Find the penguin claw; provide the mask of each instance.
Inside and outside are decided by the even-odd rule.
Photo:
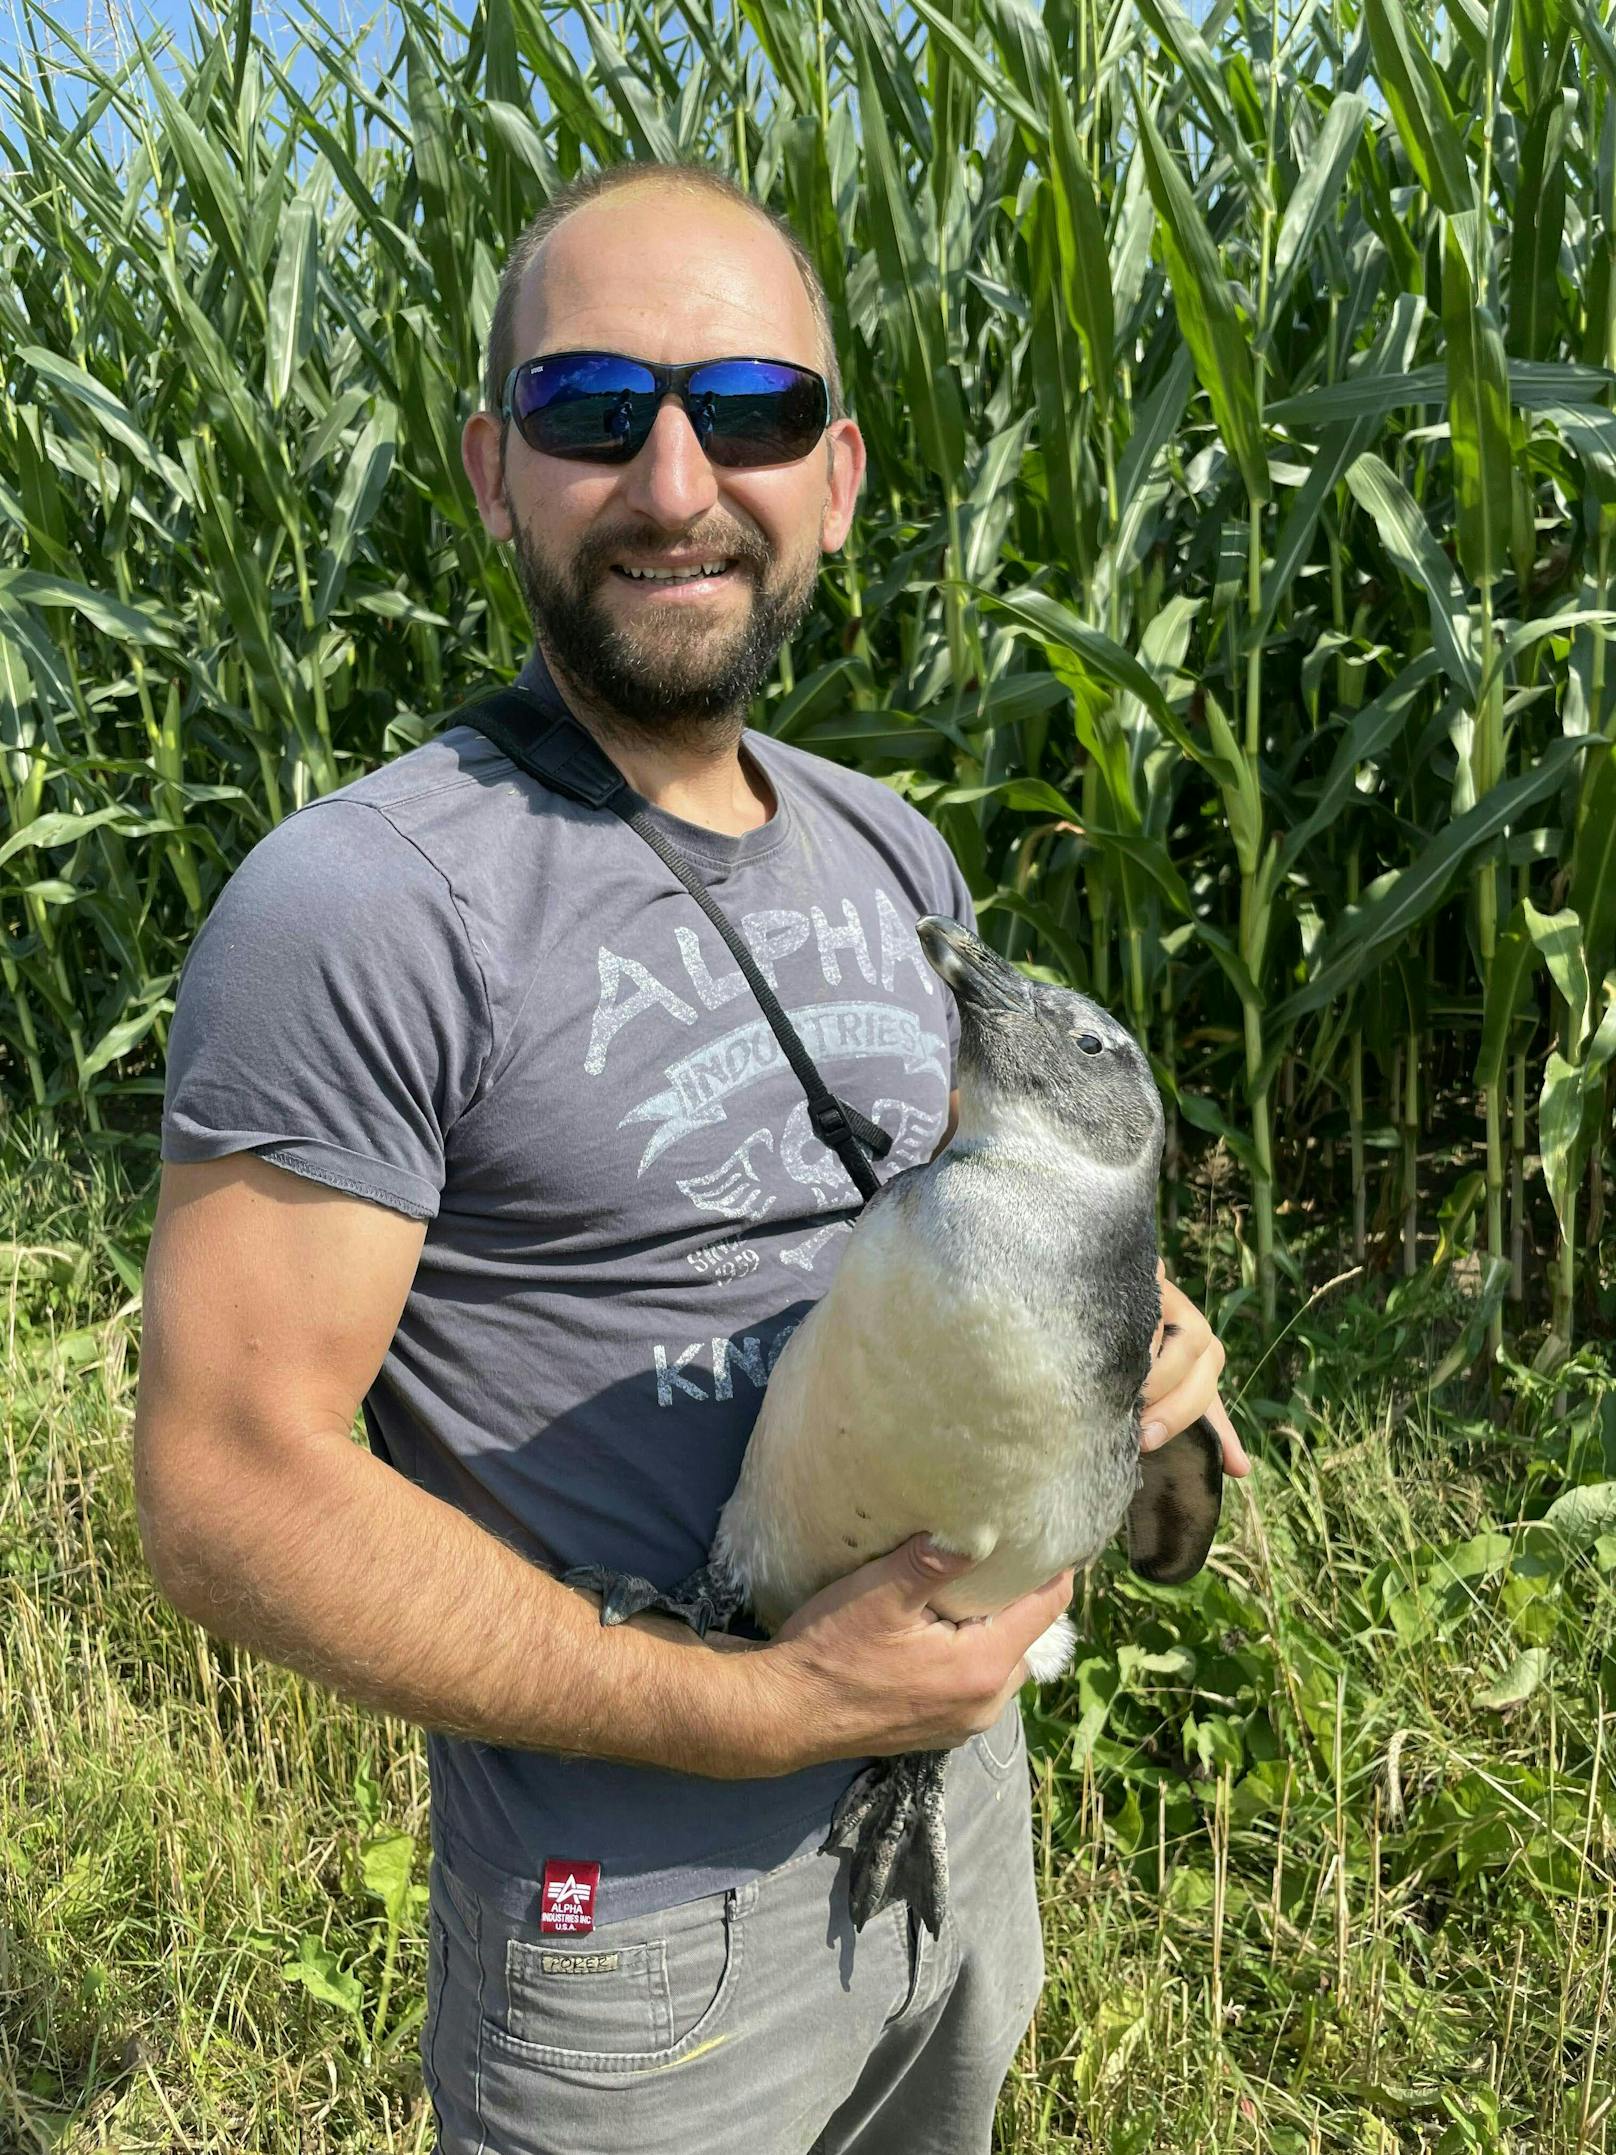
[[[889,1905],[907,1903],[934,1939],[939,1935],[948,1892],[948,1869],[944,1827],[944,1774],[947,1752],[916,1752],[878,1761],[855,1780],[839,1802],[820,1853],[847,1852],[852,1858],[849,1883],[850,1908],[856,1930]]]
[[[614,1627],[647,1610],[663,1612],[687,1622],[700,1639],[711,1629],[724,1630],[742,1605],[742,1596],[727,1574],[714,1564],[704,1565],[668,1590],[660,1589],[645,1578],[596,1565],[575,1566],[562,1574],[562,1583],[601,1595],[601,1624]]]

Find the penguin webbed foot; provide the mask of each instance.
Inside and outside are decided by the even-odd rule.
[[[597,1565],[576,1566],[561,1574],[563,1584],[601,1595],[601,1625],[614,1627],[645,1611],[662,1612],[686,1622],[700,1639],[711,1630],[725,1630],[744,1602],[742,1594],[726,1570],[709,1562],[665,1590],[643,1577]]]
[[[948,1870],[944,1826],[944,1772],[948,1753],[924,1750],[879,1760],[854,1781],[839,1801],[820,1853],[846,1852],[852,1857],[848,1893],[855,1928],[861,1930],[872,1916],[894,1903],[906,1903],[934,1938],[939,1935],[948,1891]]]

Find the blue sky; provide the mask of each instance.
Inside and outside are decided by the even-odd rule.
[[[30,12],[59,22],[102,66],[115,65],[120,52],[128,52],[137,38],[167,38],[181,51],[197,50],[196,19],[208,24],[220,18],[212,0],[125,0],[35,0]],[[380,62],[393,54],[401,21],[396,7],[373,0],[315,0],[315,6],[334,42],[347,43],[370,26],[363,49]],[[297,47],[297,23],[308,19],[301,10],[270,0],[254,0],[253,19],[257,33],[282,59]],[[0,0],[0,63],[15,64],[24,16],[23,0]],[[564,17],[551,16],[552,24],[570,50],[585,60],[590,52],[579,1]],[[293,79],[304,89],[318,79],[318,66],[304,54],[292,66]],[[451,10],[463,20],[466,9]]]
[[[0,0],[0,66],[15,65],[23,24],[31,19],[36,28],[46,17],[62,25],[102,68],[115,66],[120,53],[129,53],[137,39],[167,40],[181,52],[193,54],[202,48],[202,28],[221,20],[214,0]],[[324,27],[325,42],[345,46],[362,36],[371,79],[398,54],[401,14],[393,0],[312,0],[312,10]],[[252,0],[255,33],[284,61],[289,54],[292,81],[307,94],[321,79],[321,63],[299,48],[298,25],[310,19],[304,7],[281,0]],[[605,12],[605,0],[572,0],[567,7],[546,10],[552,29],[585,66],[592,58],[585,20],[592,3],[597,17]],[[76,106],[71,53],[63,47],[62,60],[69,74],[55,76],[58,108],[71,112]],[[1230,0],[1188,0],[1188,13],[1204,24],[1210,13],[1225,14]],[[472,11],[472,0],[440,0],[442,14],[463,21]],[[914,28],[913,11],[900,4],[895,9],[901,34]],[[749,27],[743,31],[743,49],[755,53],[757,43]]]
[[[227,7],[222,19],[217,0],[0,0],[0,69],[16,65],[24,23],[32,22],[36,44],[46,46],[41,26],[47,20],[62,26],[102,69],[116,68],[120,54],[131,55],[138,39],[193,57],[206,47],[213,23],[232,20]],[[357,38],[367,63],[364,73],[371,82],[398,56],[403,16],[391,0],[312,0],[316,32],[327,45],[346,48]],[[311,10],[279,0],[251,0],[254,35],[284,62],[296,88],[312,96],[326,72],[322,63],[299,44],[298,25],[309,25]],[[592,56],[583,10],[589,0],[575,0],[562,12],[549,12],[550,27],[582,64]],[[61,66],[51,71],[57,110],[70,116],[81,110],[87,93],[80,87],[71,48],[60,47]],[[130,147],[122,121],[109,115],[95,131],[116,166]],[[450,0],[439,11],[452,21],[463,22],[471,11],[469,1]],[[535,107],[541,119],[548,118],[548,106],[540,92]]]

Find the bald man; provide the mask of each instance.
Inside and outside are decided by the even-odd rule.
[[[651,849],[612,815],[548,791],[471,728],[452,724],[433,741],[291,816],[255,849],[222,894],[188,959],[171,1034],[159,1213],[147,1275],[135,1466],[143,1539],[163,1592],[197,1622],[428,1731],[433,1855],[423,2064],[442,2154],[911,2155],[988,2149],[997,2094],[1043,1980],[1025,1749],[1016,1700],[1025,1648],[1066,1604],[1070,1573],[986,1622],[952,1626],[927,1601],[962,1564],[916,1538],[813,1600],[776,1636],[707,1637],[651,1615],[614,1629],[559,1574],[596,1561],[672,1584],[702,1560],[780,1347],[832,1276],[857,1200],[719,936]],[[892,1134],[882,1176],[931,1156],[951,1134],[957,1019],[913,932],[928,911],[975,923],[969,892],[940,835],[892,789],[747,727],[744,717],[851,524],[866,452],[843,402],[823,290],[795,236],[712,171],[638,165],[569,187],[522,238],[505,272],[491,329],[485,404],[465,425],[462,456],[487,533],[511,547],[535,637],[520,685],[589,730],[737,924],[832,1086]],[[961,1746],[949,1785],[952,1911],[936,1940],[895,1907],[854,1931],[843,1858],[819,1852],[837,1798],[872,1755]],[[1169,1287],[1148,1415],[1164,1439],[1208,1412],[1238,1474],[1246,1465],[1216,1394],[1222,1352],[1201,1316]]]

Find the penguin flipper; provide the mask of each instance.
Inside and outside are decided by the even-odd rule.
[[[850,1854],[849,1901],[855,1928],[861,1930],[871,1917],[894,1903],[906,1903],[934,1938],[939,1935],[948,1892],[948,1871],[944,1824],[944,1772],[948,1753],[928,1750],[878,1760],[852,1783],[839,1802],[820,1852]]]
[[[1205,1565],[1219,1523],[1223,1485],[1222,1445],[1210,1423],[1203,1417],[1163,1445],[1140,1455],[1142,1480],[1127,1512],[1127,1545],[1131,1568],[1154,1584],[1181,1584]]]
[[[648,1610],[665,1613],[687,1622],[698,1637],[704,1638],[710,1629],[725,1630],[744,1604],[744,1594],[728,1567],[710,1561],[665,1591],[643,1577],[595,1565],[575,1566],[561,1575],[561,1583],[601,1595],[601,1624],[610,1627]]]

